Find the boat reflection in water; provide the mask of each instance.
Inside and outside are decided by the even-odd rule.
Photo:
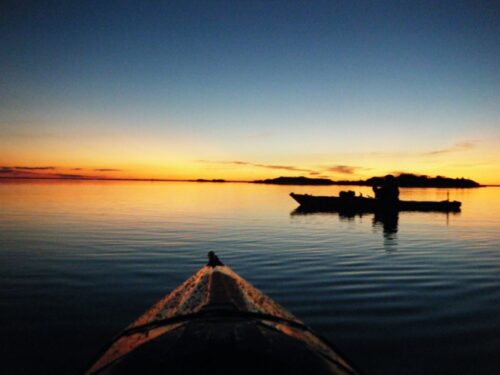
[[[398,231],[399,211],[393,212],[379,212],[375,213],[373,219],[372,224],[374,228],[381,227],[383,228],[384,237],[389,240],[395,239]]]
[[[373,216],[372,221],[373,228],[383,228],[384,237],[388,239],[394,239],[395,235],[398,231],[399,211],[394,211],[370,213],[360,213],[345,211],[323,210],[318,210],[306,209],[302,207],[299,207],[290,213],[293,216],[320,215],[337,215],[341,221],[352,221],[356,218],[361,218],[368,215]]]
[[[357,212],[349,210],[331,210],[307,208],[300,206],[290,213],[293,216],[298,216],[313,215],[317,214],[322,215],[337,215],[341,221],[353,221],[356,217],[361,218],[368,215],[372,216],[372,225],[374,229],[382,228],[384,237],[387,241],[392,241],[397,239],[397,235],[399,223],[399,210],[383,210],[372,212]],[[451,212],[433,211],[433,214],[441,214],[446,217],[446,221],[448,222],[450,213],[454,215],[460,214],[460,210],[456,210]]]

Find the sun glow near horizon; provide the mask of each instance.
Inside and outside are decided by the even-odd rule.
[[[184,2],[125,6],[113,0],[89,6],[65,4],[47,6],[42,2],[13,4],[4,14],[0,68],[4,73],[0,93],[0,177],[47,176],[70,178],[207,179],[249,180],[289,176],[325,177],[336,180],[355,179],[400,172],[470,178],[484,184],[500,184],[499,61],[500,32],[496,7],[481,7],[471,3],[429,2],[387,4],[315,2],[304,12],[303,2],[269,3],[222,2],[214,4]]]
[[[39,151],[21,155],[10,154],[10,158],[0,157],[0,177],[39,177],[125,179],[171,179],[175,180],[206,179],[218,179],[247,181],[285,176],[304,176],[312,178],[329,178],[335,180],[354,180],[389,174],[410,173],[434,176],[440,175],[455,178],[470,178],[482,184],[498,184],[500,174],[499,153],[496,149],[490,148],[461,150],[461,146],[452,146],[448,149],[442,149],[421,153],[395,151],[356,153],[317,153],[309,155],[303,152],[296,155],[290,154],[288,158],[281,156],[265,159],[258,154],[242,158],[237,155],[223,155],[219,153],[211,158],[202,152],[190,154],[186,152],[177,156],[169,153],[123,152],[112,155],[102,153],[74,154],[66,155],[62,152],[59,157],[54,158],[54,152],[43,153]]]
[[[5,130],[0,138],[0,177],[34,177],[148,179],[219,179],[248,181],[283,176],[295,176],[320,177],[338,180],[355,180],[388,174],[409,173],[472,179],[482,184],[498,184],[500,173],[500,137],[493,131],[475,135],[455,133],[452,139],[444,141],[434,137],[427,141],[426,135],[416,134],[409,138],[405,136],[404,130],[366,136],[344,134],[342,138],[334,137],[329,130],[324,132],[327,136],[319,132],[297,136],[292,128],[284,128],[281,132],[287,134],[287,138],[269,133],[253,137],[248,133],[237,129],[223,134],[216,130],[213,134],[186,129],[177,124],[156,125],[156,130],[138,125],[134,128],[116,123],[111,126],[101,125],[102,130],[97,126],[77,120],[73,126],[69,117],[68,122],[47,126],[3,126]]]

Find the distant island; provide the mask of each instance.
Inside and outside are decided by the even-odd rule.
[[[319,178],[297,177],[279,177],[272,179],[258,180],[252,181],[255,183],[269,184],[284,185],[333,185],[336,183],[329,179]]]
[[[190,181],[195,182],[206,182],[219,183],[223,183],[227,182],[226,180],[222,179],[198,179],[194,180],[190,180]]]
[[[394,177],[400,187],[446,188],[471,188],[480,187],[481,185],[475,181],[463,178],[450,178],[441,176],[431,177],[424,175],[417,175],[405,173]],[[252,182],[257,183],[283,185],[349,185],[366,186],[381,185],[385,177],[374,177],[364,180],[353,180],[355,181],[346,180],[336,181],[323,178],[311,178],[301,176],[297,177],[279,177],[274,179],[258,180]]]

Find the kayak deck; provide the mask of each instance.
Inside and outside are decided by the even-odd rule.
[[[119,335],[112,344],[105,349],[102,355],[85,374],[130,374],[134,373],[151,374],[165,373],[176,374],[187,374],[201,371],[222,374],[286,373],[291,374],[313,373],[318,374],[354,374],[352,367],[334,351],[328,343],[314,334],[296,317],[254,287],[225,265],[214,266],[206,265],[171,293],[157,303]]]

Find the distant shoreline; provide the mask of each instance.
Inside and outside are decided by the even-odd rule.
[[[440,176],[432,177],[424,175],[416,175],[407,173],[403,173],[394,177],[395,180],[399,187],[420,188],[475,188],[483,186],[473,180],[462,178],[452,178]],[[330,185],[363,186],[380,186],[384,184],[384,177],[374,177],[364,180],[348,181],[350,180],[336,181],[324,178],[310,178],[302,176],[296,177],[280,177],[273,179],[259,180],[255,183],[285,185],[313,185],[326,186]]]
[[[72,181],[116,181],[139,182],[184,182],[207,183],[246,183],[272,185],[307,186],[371,186],[373,185],[365,181],[338,181],[328,180],[324,183],[317,183],[309,181],[305,183],[303,182],[277,182],[267,182],[273,180],[256,180],[252,181],[244,180],[207,179],[157,179],[135,178],[103,178],[57,177],[0,177],[0,181],[19,180]],[[425,186],[399,186],[402,188],[467,188],[465,189],[483,187],[500,187],[500,184],[480,184],[476,182],[477,185],[473,186],[433,186],[429,185]]]
[[[158,182],[188,182],[205,183],[209,182],[214,183],[253,183],[253,181],[233,180],[211,179],[158,179],[136,178],[107,178],[85,177],[31,177],[11,176],[6,177],[0,177],[0,181],[5,180],[48,180],[71,181],[117,181]]]

